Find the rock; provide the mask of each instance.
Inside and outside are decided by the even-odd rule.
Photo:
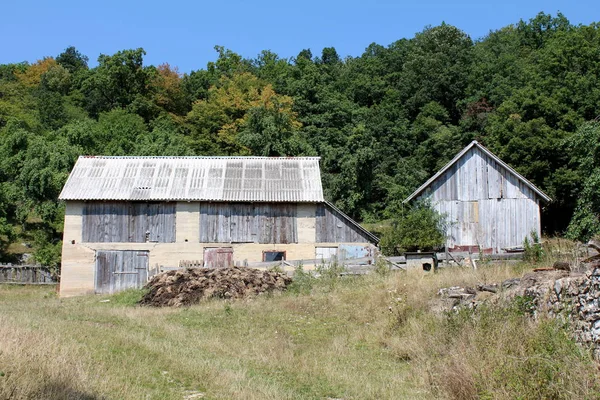
[[[513,279],[509,279],[502,282],[501,286],[503,289],[507,289],[512,287],[515,286],[519,285],[520,281],[520,278],[511,278]]]
[[[493,297],[494,293],[492,292],[486,291],[482,291],[478,293],[475,299],[477,301],[482,302],[492,297]]]
[[[477,290],[476,290],[473,288],[469,287],[465,287],[464,290],[465,293],[474,295],[477,294]]]
[[[496,293],[498,289],[497,285],[495,284],[491,284],[493,285],[478,285],[478,289],[481,291]]]
[[[554,286],[554,290],[557,296],[560,298],[560,295],[562,291],[563,283],[561,279],[557,280],[556,279]]]
[[[571,265],[567,262],[556,261],[553,265],[553,268],[557,270],[561,270],[570,271],[571,269]]]

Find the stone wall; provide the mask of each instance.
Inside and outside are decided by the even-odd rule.
[[[574,338],[580,343],[591,348],[596,359],[600,362],[600,262],[584,264],[576,271],[570,271],[571,266],[562,264],[561,269],[544,268],[524,275],[520,278],[515,278],[496,284],[480,285],[474,288],[466,287],[453,287],[440,289],[438,293],[443,303],[442,309],[450,310],[462,307],[476,308],[485,302],[491,302],[509,301],[519,296],[523,298],[530,307],[529,311],[535,319],[542,314],[568,321],[573,331]]]
[[[573,274],[554,280],[552,287],[541,301],[545,300],[545,304],[541,303],[540,306],[546,306],[550,315],[561,316],[566,316],[570,321],[574,331],[574,335],[577,341],[592,347],[596,359],[600,361],[600,266],[591,266],[583,274]],[[535,289],[531,288],[530,293],[535,295]]]

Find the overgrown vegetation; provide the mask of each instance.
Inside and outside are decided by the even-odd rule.
[[[392,220],[390,227],[386,228],[380,242],[380,246],[383,252],[388,255],[399,255],[407,251],[414,251],[419,250],[430,251],[442,247],[446,240],[447,223],[445,215],[440,214],[426,202],[420,202],[411,207],[407,205],[397,217]]]
[[[473,139],[477,139],[554,198],[544,210],[545,233],[563,233],[568,225],[571,238],[586,239],[598,230],[597,171],[598,124],[592,122],[599,113],[600,91],[596,90],[600,67],[600,35],[598,23],[573,26],[564,15],[540,14],[527,21],[519,21],[475,40],[456,27],[446,24],[426,28],[414,36],[386,45],[370,44],[363,54],[342,59],[332,46],[315,54],[306,48],[289,60],[266,50],[250,60],[217,45],[216,60],[184,75],[168,63],[156,66],[144,64],[145,51],[140,48],[99,55],[97,68],[88,68],[88,57],[71,46],[55,57],[43,57],[36,62],[0,65],[0,258],[8,259],[16,252],[35,252],[38,259],[53,264],[58,260],[52,246],[59,249],[64,209],[56,199],[78,155],[219,155],[320,156],[326,197],[352,217],[369,223],[401,216],[402,200]],[[9,242],[31,244],[32,251],[17,246],[7,249]]]
[[[542,247],[539,236],[536,231],[532,231],[529,238],[527,237],[524,239],[523,244],[524,253],[523,254],[523,261],[535,263],[539,262],[543,259],[544,255],[543,247]]]
[[[416,362],[428,362],[433,382],[433,391],[444,397],[459,399],[478,399],[482,398],[509,399],[521,398],[552,399],[593,398],[600,395],[597,371],[587,370],[594,365],[589,353],[574,342],[567,327],[557,320],[544,318],[534,323],[530,315],[524,312],[522,303],[511,306],[492,306],[480,307],[476,312],[466,309],[447,315],[439,326],[427,325],[427,330],[413,331],[409,335],[422,334],[422,340],[431,343],[429,348],[419,346],[408,355]]]
[[[393,273],[384,276],[376,274],[348,279],[336,277],[336,283],[311,277],[300,292],[236,301],[206,301],[196,306],[180,309],[152,309],[133,305],[141,292],[132,290],[112,297],[88,297],[58,300],[48,288],[0,286],[0,398],[155,399],[180,398],[193,394],[207,398],[281,399],[366,398],[390,399],[405,398],[440,399],[599,398],[599,372],[587,351],[574,343],[566,326],[542,316],[537,321],[529,318],[527,298],[518,299],[506,306],[494,305],[452,313],[442,313],[434,306],[438,288],[496,282],[515,276],[514,266],[483,266],[476,270],[456,268],[429,275]],[[533,266],[523,264],[518,268],[528,270]]]

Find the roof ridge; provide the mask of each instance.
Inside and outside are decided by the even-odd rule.
[[[320,160],[321,156],[283,156],[279,157],[257,156],[115,156],[93,155],[80,155],[79,158],[114,159],[226,159],[230,160],[233,159],[250,159],[271,160],[269,159],[278,160],[283,160],[287,159],[294,160]]]

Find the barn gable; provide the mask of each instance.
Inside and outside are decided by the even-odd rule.
[[[416,199],[427,199],[437,211],[446,216],[447,222],[447,247],[451,250],[480,250],[500,252],[504,249],[521,246],[525,238],[533,231],[540,235],[541,231],[539,201],[551,201],[549,197],[525,178],[476,141],[473,141],[446,165],[405,200],[407,202]]]
[[[441,200],[471,200],[509,198],[538,198],[548,202],[552,199],[544,193],[529,181],[487,149],[476,141],[473,141],[453,158],[450,162],[410,195],[404,202],[406,203],[411,201],[427,192],[433,194],[432,201]]]

